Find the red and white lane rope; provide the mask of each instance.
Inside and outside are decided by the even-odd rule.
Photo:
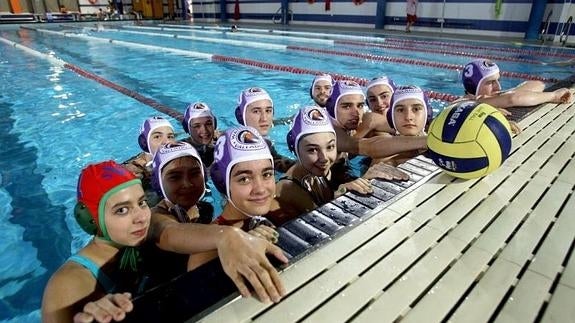
[[[302,68],[291,66],[263,62],[254,60],[228,56],[211,54],[199,52],[148,45],[111,39],[107,39],[85,35],[65,33],[49,30],[30,28],[26,28],[44,33],[54,34],[66,37],[82,38],[109,44],[113,44],[128,47],[157,51],[166,52],[202,59],[206,59],[215,62],[223,62],[239,64],[256,67],[264,69],[279,71],[297,74],[308,74],[312,75],[325,74],[331,74],[336,80],[343,79],[353,80],[364,86],[368,83],[367,79],[341,74]],[[458,98],[459,96],[451,94],[432,91],[428,91],[430,98],[448,102],[450,102]],[[151,102],[142,97],[143,102]],[[158,107],[162,108],[160,104]]]
[[[375,48],[381,48],[397,50],[404,50],[438,54],[456,56],[460,56],[476,58],[482,58],[500,61],[507,61],[541,65],[541,61],[523,58],[506,56],[485,54],[461,51],[452,49],[446,50],[427,48],[412,46],[406,46],[394,44],[385,44],[375,43],[367,44],[362,42],[352,41],[343,41],[335,40],[336,44],[368,47]]]
[[[103,78],[95,74],[67,62],[63,60],[35,50],[28,47],[6,39],[1,37],[0,38],[0,42],[2,42],[19,49],[27,53],[45,60],[57,66],[60,66],[72,71],[81,76],[95,81],[107,87],[117,91],[138,101],[160,112],[170,116],[179,121],[183,120],[183,114],[174,109],[167,106],[127,88]]]
[[[394,43],[413,44],[429,46],[456,47],[461,49],[462,48],[491,51],[505,52],[509,52],[526,55],[545,57],[575,58],[575,54],[571,54],[563,52],[557,52],[541,51],[518,48],[510,47],[500,47],[486,46],[472,45],[460,43],[456,43],[436,41],[432,41],[408,39],[386,38],[386,43]],[[550,48],[546,48],[547,51]]]
[[[212,61],[216,61],[223,62],[240,64],[257,67],[265,69],[287,72],[297,74],[308,74],[312,75],[327,74],[331,75],[336,80],[352,80],[363,86],[367,85],[368,79],[351,76],[343,74],[333,73],[326,72],[308,69],[289,66],[262,62],[248,59],[218,55],[212,55]],[[451,102],[459,98],[459,96],[451,94],[432,91],[426,91],[430,98],[440,100],[440,101]]]
[[[382,61],[407,64],[416,65],[455,70],[461,71],[464,65],[446,63],[427,61],[401,57],[394,57],[378,55],[338,51],[325,49],[312,48],[297,46],[287,46],[287,49],[292,50],[342,56],[346,56],[377,61]],[[504,71],[499,72],[502,76],[530,80],[537,80],[545,82],[556,82],[559,80],[554,78],[549,78],[523,73]]]

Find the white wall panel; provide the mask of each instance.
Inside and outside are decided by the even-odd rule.
[[[445,7],[445,17],[461,19],[495,20],[495,5],[492,3],[488,4],[482,3],[447,3]],[[520,21],[527,21],[531,10],[531,4],[507,4],[503,3],[501,14],[497,20]],[[417,12],[417,17],[441,17],[443,7],[443,3],[420,3]],[[404,3],[389,3],[386,8],[386,16],[406,16]]]
[[[289,7],[295,15],[296,13],[303,14],[314,14],[337,15],[355,15],[374,16],[376,11],[377,5],[378,4],[374,2],[364,3],[362,5],[356,6],[350,1],[349,3],[331,3],[331,11],[325,11],[325,2],[317,2],[313,4],[309,4],[305,2],[290,3]]]

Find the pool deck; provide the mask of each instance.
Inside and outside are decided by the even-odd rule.
[[[289,294],[279,304],[265,305],[253,299],[236,298],[201,319],[206,322],[295,322],[299,321],[312,322],[437,322],[449,320],[455,322],[575,322],[575,255],[573,251],[575,239],[575,196],[573,192],[575,184],[575,104],[546,104],[520,121],[523,132],[513,138],[512,154],[497,171],[483,178],[474,180],[457,180],[437,170],[432,172],[426,182],[411,190],[407,190],[385,208],[303,257],[281,273]]]
[[[443,173],[427,159],[419,157],[401,166],[413,179],[410,184],[376,182],[376,194],[371,197],[355,196],[351,193],[278,229],[284,237],[293,237],[279,243],[288,253],[294,250],[291,264],[282,270],[281,275],[289,293],[279,304],[262,304],[252,298],[243,300],[235,292],[189,321],[220,322],[348,322],[444,322],[575,322],[575,218],[573,214],[575,209],[575,104],[547,104],[529,113],[519,123],[524,132],[514,137],[511,155],[497,171],[483,178],[474,180],[457,180]],[[186,287],[186,291],[199,291],[194,280]],[[400,35],[405,33],[385,30],[381,34]],[[324,232],[314,221],[323,218]],[[428,36],[417,32],[405,37]],[[515,39],[507,39],[502,42],[520,41]],[[299,237],[296,233],[299,229],[304,231]]]

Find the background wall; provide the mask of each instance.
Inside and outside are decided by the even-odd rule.
[[[114,0],[122,3],[124,14],[135,10],[141,12],[148,18],[168,18],[181,17],[183,12],[189,12],[189,19],[198,22],[253,23],[282,23],[281,11],[282,3],[287,10],[287,22],[291,25],[309,25],[375,28],[381,26],[388,30],[403,30],[405,26],[405,0],[220,0],[179,0]],[[566,31],[566,22],[569,17],[575,16],[575,9],[570,0],[468,0],[419,0],[417,12],[418,20],[414,27],[414,31],[424,31],[497,36],[524,37],[528,26],[532,6],[535,1],[546,3],[542,24],[537,29],[541,31],[548,16],[550,22],[546,39],[559,41],[561,31]],[[108,4],[108,0],[0,0],[0,12],[10,12],[10,1],[18,1],[24,12],[40,13],[57,11],[61,3],[71,10],[85,14],[95,14],[100,8],[104,10]],[[575,28],[571,28],[569,35],[575,35]],[[568,43],[575,43],[575,37],[571,37]]]
[[[419,0],[417,12],[418,20],[413,30],[427,31],[482,35],[518,37],[523,37],[527,28],[533,1],[525,0],[502,0],[500,10],[496,12],[496,0]],[[304,25],[341,26],[375,28],[378,10],[385,13],[383,20],[384,29],[393,30],[404,30],[406,21],[405,12],[406,0],[367,0],[357,5],[353,0],[295,0],[288,2],[290,25]],[[239,0],[239,19],[234,19],[235,0],[227,0],[226,5],[227,23],[267,23],[281,21],[281,1],[257,0]],[[552,36],[559,33],[560,29],[570,16],[575,16],[575,11],[570,0],[548,0],[545,8],[544,19],[551,13],[549,31]],[[219,1],[204,0],[193,0],[193,19],[197,21],[217,21],[221,18]],[[575,27],[570,30],[570,35],[575,35]],[[326,1],[329,1],[329,10],[326,10]],[[444,21],[442,30],[441,17]]]

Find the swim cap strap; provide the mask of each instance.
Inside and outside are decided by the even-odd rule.
[[[105,207],[106,203],[110,196],[121,190],[133,185],[140,184],[141,186],[141,179],[137,178],[121,184],[113,188],[104,194],[100,200],[98,208],[98,213],[99,227],[102,234],[103,239],[109,241],[113,241],[109,235],[105,222]]]
[[[141,261],[141,256],[139,250],[135,247],[125,247],[122,251],[122,255],[120,261],[120,269],[123,270],[127,269],[131,271],[135,272],[138,270],[138,266]]]

